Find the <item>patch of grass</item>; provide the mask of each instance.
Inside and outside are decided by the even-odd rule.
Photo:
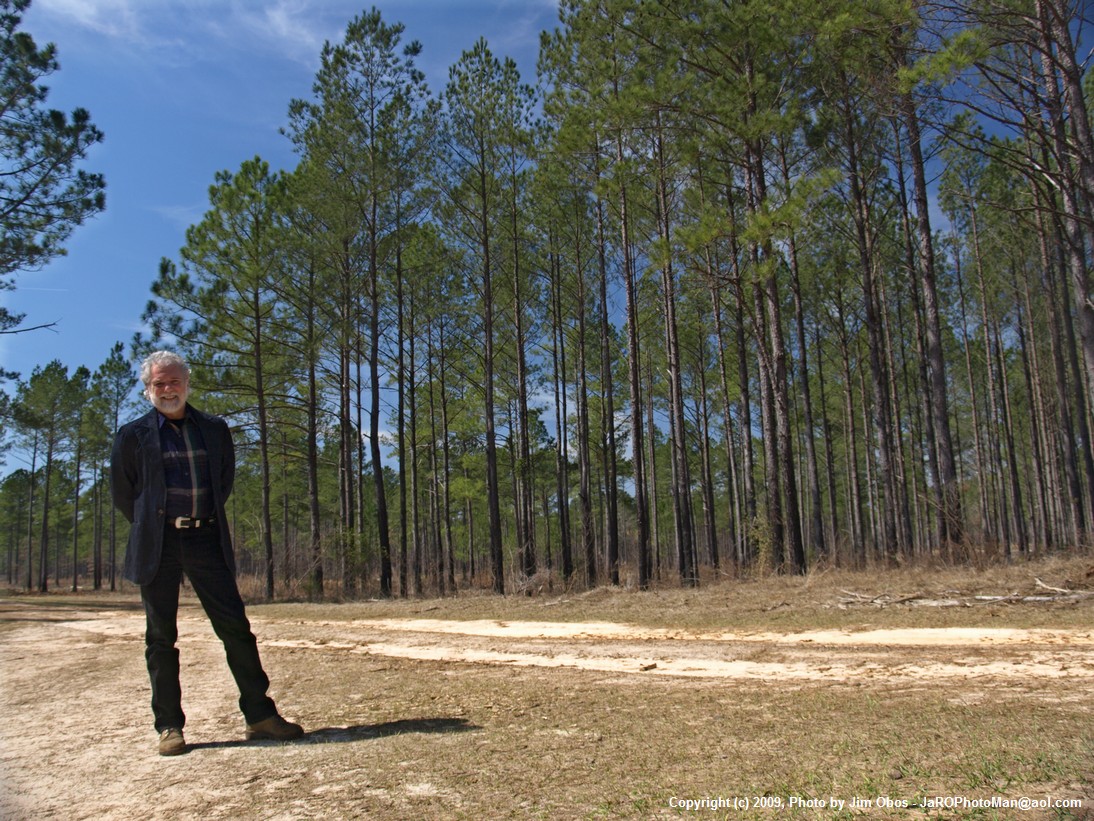
[[[477,774],[473,804],[495,817],[635,818],[688,815],[670,808],[670,799],[733,796],[859,797],[872,803],[872,810],[797,810],[785,814],[799,818],[891,817],[876,806],[883,798],[913,802],[924,796],[1084,795],[1094,802],[1090,765],[1090,708],[1084,679],[1022,685],[983,684],[970,679],[943,685],[894,686],[879,682],[797,684],[626,678],[567,670],[505,670],[416,663],[423,682],[443,676],[444,703],[461,705],[461,714],[478,727],[479,743],[446,750],[464,760],[419,760],[426,770]],[[724,581],[688,591],[667,585],[644,593],[610,588],[552,596],[502,598],[478,592],[440,600],[369,601],[336,605],[267,605],[259,610],[264,617],[342,620],[381,618],[480,619],[576,622],[601,621],[702,631],[741,630],[803,631],[828,628],[853,630],[892,627],[985,627],[1091,629],[1094,602],[981,604],[974,597],[1044,594],[1038,583],[1078,590],[1090,561],[1075,559],[977,569],[911,568],[875,573],[828,570],[806,576]],[[877,596],[891,602],[914,594],[926,599],[968,599],[967,607],[858,604]],[[398,675],[401,702],[419,705],[427,695]],[[765,812],[705,813],[703,817],[769,817]],[[995,817],[989,809],[961,817]],[[385,662],[400,671],[408,662]]]
[[[370,654],[359,646],[330,647],[331,622],[383,618],[603,621],[692,630],[804,631],[825,628],[996,626],[1092,630],[1094,603],[977,605],[949,607],[846,605],[847,590],[865,596],[969,597],[1043,591],[1035,582],[1076,590],[1090,562],[1075,559],[974,570],[908,568],[877,574],[830,570],[799,578],[778,577],[708,584],[695,591],[666,586],[644,593],[614,589],[542,597],[499,597],[473,592],[448,599],[252,605],[250,613],[314,639],[314,646],[268,645],[262,649],[280,708],[314,733],[311,743],[268,747],[230,747],[188,755],[186,766],[216,765],[216,777],[251,779],[230,794],[243,802],[262,789],[282,807],[306,809],[307,817],[593,819],[678,817],[751,819],[773,817],[769,810],[684,812],[671,803],[682,798],[837,798],[849,803],[842,810],[802,808],[780,814],[789,818],[1015,817],[984,809],[960,815],[879,808],[879,800],[917,802],[925,796],[1081,797],[1094,804],[1094,734],[1088,677],[1042,679],[956,678],[940,682],[854,677],[839,681],[700,679],[407,659]],[[194,814],[214,818],[220,808],[196,788]],[[1022,819],[1082,817],[1051,811],[1022,813]],[[916,649],[881,656],[881,664],[906,660]],[[237,817],[272,817],[258,803]],[[124,600],[89,597],[107,610]],[[135,669],[140,653],[126,646],[125,650]],[[852,798],[870,802],[869,807],[849,807]]]
[[[1094,590],[1093,561],[1088,555],[991,566],[986,569],[912,566],[903,568],[865,571],[822,569],[804,576],[766,576],[754,579],[725,579],[705,584],[696,589],[682,589],[669,579],[647,591],[608,587],[535,596],[497,596],[477,589],[447,598],[374,600],[339,603],[253,603],[272,618],[305,616],[314,619],[410,618],[524,620],[569,622],[600,621],[694,630],[775,630],[792,632],[821,629],[992,627],[1089,629],[1094,620],[1094,598],[1037,602],[977,600],[977,596],[1013,597],[1054,595],[1036,582],[1068,590]],[[961,605],[937,606],[923,602],[961,601]]]

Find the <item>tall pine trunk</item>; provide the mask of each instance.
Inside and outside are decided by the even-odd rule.
[[[566,344],[562,313],[562,282],[560,256],[555,250],[556,237],[552,233],[551,242],[552,251],[549,255],[552,315],[552,378],[556,432],[556,491],[560,537],[560,557],[563,581],[568,585],[572,578],[574,570],[569,497],[569,466],[568,427],[569,421],[567,383]]]
[[[528,427],[529,416],[528,403],[528,367],[527,363],[524,296],[521,289],[522,261],[518,220],[519,206],[516,198],[518,182],[517,178],[511,178],[512,198],[510,205],[510,228],[512,235],[512,266],[513,312],[518,411],[516,420],[518,443],[518,457],[516,463],[516,471],[518,499],[516,523],[517,527],[518,559],[520,570],[525,579],[535,575],[537,566],[533,498],[533,477],[531,451]]]
[[[699,580],[695,554],[690,473],[682,379],[682,363],[676,312],[676,277],[666,249],[671,248],[670,221],[663,136],[659,128],[657,133],[656,156],[658,164],[657,185],[657,207],[660,238],[666,250],[666,259],[661,265],[665,344],[669,385],[670,419],[670,437],[673,465],[673,508],[678,540],[677,551],[681,583],[687,587],[697,586]]]
[[[889,561],[894,561],[900,549],[897,528],[897,495],[895,491],[893,429],[888,377],[885,366],[883,333],[877,282],[878,270],[873,244],[872,223],[858,157],[859,149],[853,114],[847,101],[845,112],[845,137],[857,247],[862,285],[865,325],[868,337],[869,359],[872,392],[870,406],[877,446],[876,451],[883,552]]]
[[[259,442],[260,478],[261,484],[260,509],[263,551],[265,562],[265,592],[267,600],[273,600],[275,579],[274,568],[274,554],[272,534],[271,491],[271,476],[268,445],[269,433],[267,402],[265,387],[264,330],[260,291],[257,285],[251,290],[251,303],[254,339],[254,361],[255,385],[259,433]]]
[[[941,540],[956,543],[962,542],[964,527],[949,416],[949,393],[943,344],[933,239],[929,216],[929,197],[918,115],[914,99],[909,93],[901,97],[902,116],[908,133],[908,147],[910,151],[919,253],[920,274],[925,322],[926,353],[930,383],[931,420],[935,437],[934,448],[937,455],[938,477],[942,493]]]
[[[380,419],[380,398],[381,386],[379,365],[380,345],[380,290],[377,239],[373,231],[369,245],[369,285],[371,305],[369,315],[369,364],[370,392],[369,436],[375,498],[375,523],[381,557],[390,557],[391,551],[387,501],[379,433]],[[376,226],[378,205],[374,196],[372,200],[372,226]]]
[[[479,227],[482,256],[482,311],[484,346],[484,414],[489,544],[489,551],[492,575],[492,590],[498,594],[504,594],[505,586],[498,474],[495,393],[495,378],[493,268],[489,222],[489,201],[485,164],[479,168],[479,197],[481,209],[479,216]]]

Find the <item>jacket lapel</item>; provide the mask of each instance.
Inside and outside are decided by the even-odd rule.
[[[140,445],[143,452],[143,462],[148,472],[149,481],[156,481],[163,482],[163,472],[162,449],[160,441],[158,411],[154,408],[141,419],[137,430]]]

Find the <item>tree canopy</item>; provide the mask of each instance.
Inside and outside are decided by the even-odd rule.
[[[264,579],[266,595],[447,594],[462,587],[530,591],[616,583],[641,588],[816,567],[1007,560],[1088,548],[1094,533],[1094,156],[1082,40],[1086,6],[1068,0],[964,0],[922,5],[897,0],[562,0],[558,28],[543,37],[535,86],[479,39],[451,67],[443,90],[429,89],[416,63],[422,48],[374,10],[351,20],[342,43],[326,44],[310,98],[290,102],[285,132],[298,150],[294,168],[271,170],[260,157],[214,174],[207,213],[190,230],[178,258],[164,258],[147,314],[149,334],[134,340],[133,356],[167,345],[193,362],[196,400],[230,418],[241,447],[233,525],[243,569]],[[20,428],[22,451],[49,457],[0,488],[0,515],[24,547],[72,532],[101,483],[102,447],[69,448],[87,424]],[[9,574],[24,573],[32,555],[10,549]]]
[[[31,0],[0,0],[0,289],[12,290],[16,274],[40,269],[51,260],[65,253],[64,243],[75,228],[105,208],[105,182],[102,176],[78,167],[92,146],[104,137],[92,122],[88,111],[79,107],[69,114],[47,107],[48,89],[42,82],[60,68],[53,43],[40,48],[30,34],[18,29]],[[0,307],[0,333],[18,332],[24,318]]]

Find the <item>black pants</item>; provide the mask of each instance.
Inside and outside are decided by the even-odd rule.
[[[161,563],[153,582],[140,587],[146,614],[146,660],[151,683],[153,713],[157,732],[172,727],[182,729],[186,719],[181,704],[177,619],[179,595],[183,572],[187,576],[225,650],[228,664],[240,691],[239,705],[247,723],[256,723],[277,714],[275,704],[266,694],[270,682],[262,667],[257,647],[234,576],[227,566],[219,542],[219,535],[215,527],[180,530],[168,526],[165,531]]]

